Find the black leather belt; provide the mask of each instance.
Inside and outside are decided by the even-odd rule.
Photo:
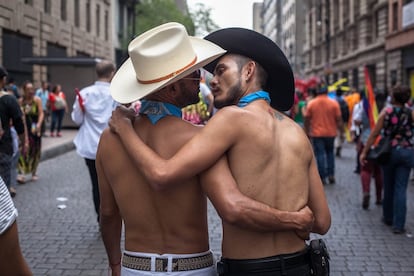
[[[130,269],[146,271],[167,272],[168,270],[168,258],[155,257],[155,267],[153,270],[151,267],[151,257],[142,257],[134,256],[123,253],[122,266]],[[209,267],[213,265],[214,261],[213,256],[211,252],[207,253],[207,254],[195,257],[181,258],[172,258],[171,263],[172,271],[184,271],[195,270]]]
[[[307,247],[305,250],[292,254],[286,254],[256,259],[232,259],[222,258],[217,264],[217,269],[219,274],[230,273],[243,273],[251,271],[270,270],[276,270],[274,271],[285,269],[302,264],[309,264],[310,261],[309,251]]]

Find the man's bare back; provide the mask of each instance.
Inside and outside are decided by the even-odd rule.
[[[198,178],[194,177],[160,193],[153,190],[139,171],[134,166],[116,134],[107,130],[102,134],[98,157],[106,157],[98,160],[108,180],[105,184],[108,189],[112,189],[115,197],[115,201],[125,225],[125,249],[131,251],[164,254],[162,253],[179,254],[202,252],[209,250],[209,244],[207,228],[206,198],[198,182]],[[146,118],[140,118],[135,121],[134,128],[139,130],[140,137],[155,151],[165,158],[172,156],[192,135],[198,128],[183,121],[179,118],[169,116],[160,121],[156,125],[152,125]]]
[[[313,158],[313,154],[307,138],[300,127],[284,115],[270,108],[263,102],[258,101],[252,103],[243,109],[236,107],[225,107],[216,115],[226,119],[220,122],[231,128],[237,128],[240,134],[228,152],[229,166],[241,191],[249,197],[281,210],[292,211],[299,210],[308,203],[309,191],[309,172]],[[235,259],[257,258],[299,251],[303,249],[305,245],[304,240],[293,231],[261,232],[249,231],[244,228],[236,227],[223,221],[223,256]],[[231,120],[238,117],[244,120]],[[227,114],[219,114],[223,112]]]

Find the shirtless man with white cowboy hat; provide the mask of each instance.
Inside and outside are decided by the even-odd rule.
[[[203,173],[182,178],[163,191],[154,191],[145,177],[144,172],[136,168],[133,161],[117,135],[107,129],[102,133],[96,160],[101,200],[101,220],[102,234],[113,276],[122,271],[122,275],[216,275],[212,254],[209,250],[209,242],[207,222],[207,200],[204,190],[217,209],[220,215],[228,224],[256,231],[297,230],[299,234],[308,234],[307,230],[313,225],[313,214],[306,206],[298,212],[279,211],[247,197],[238,190],[227,164],[225,156],[216,159],[215,165]],[[202,129],[181,119],[181,108],[198,101],[198,95],[200,76],[198,69],[225,53],[223,49],[208,41],[198,38],[188,36],[183,25],[176,23],[167,23],[150,30],[134,39],[128,46],[130,57],[121,67],[112,80],[110,90],[115,100],[123,104],[130,103],[142,98],[140,116],[133,121],[133,132],[141,137],[150,148],[165,158],[170,158],[190,139]],[[125,225],[125,250],[122,255],[120,246],[122,219]]]

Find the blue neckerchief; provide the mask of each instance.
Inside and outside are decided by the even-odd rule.
[[[267,101],[270,105],[270,98],[269,93],[268,93],[264,91],[258,91],[253,93],[252,93],[245,96],[241,98],[237,105],[239,106],[237,107],[244,107],[250,103],[256,100],[263,99]]]
[[[152,101],[146,100],[142,100],[141,102],[141,106],[139,112],[141,114],[145,114],[151,122],[152,124],[156,124],[158,121],[166,116],[174,116],[180,118],[182,117],[182,114],[181,109],[174,105],[167,103]]]

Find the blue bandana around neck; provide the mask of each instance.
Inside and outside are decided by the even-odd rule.
[[[141,102],[141,106],[139,112],[141,114],[145,114],[151,122],[152,124],[156,124],[159,120],[167,116],[174,116],[180,118],[182,117],[182,114],[181,109],[174,105],[167,103],[152,101],[146,100],[142,100]]]
[[[247,95],[241,98],[237,105],[239,107],[244,107],[250,103],[256,100],[263,99],[267,101],[270,104],[271,99],[270,98],[269,93],[261,90]]]

